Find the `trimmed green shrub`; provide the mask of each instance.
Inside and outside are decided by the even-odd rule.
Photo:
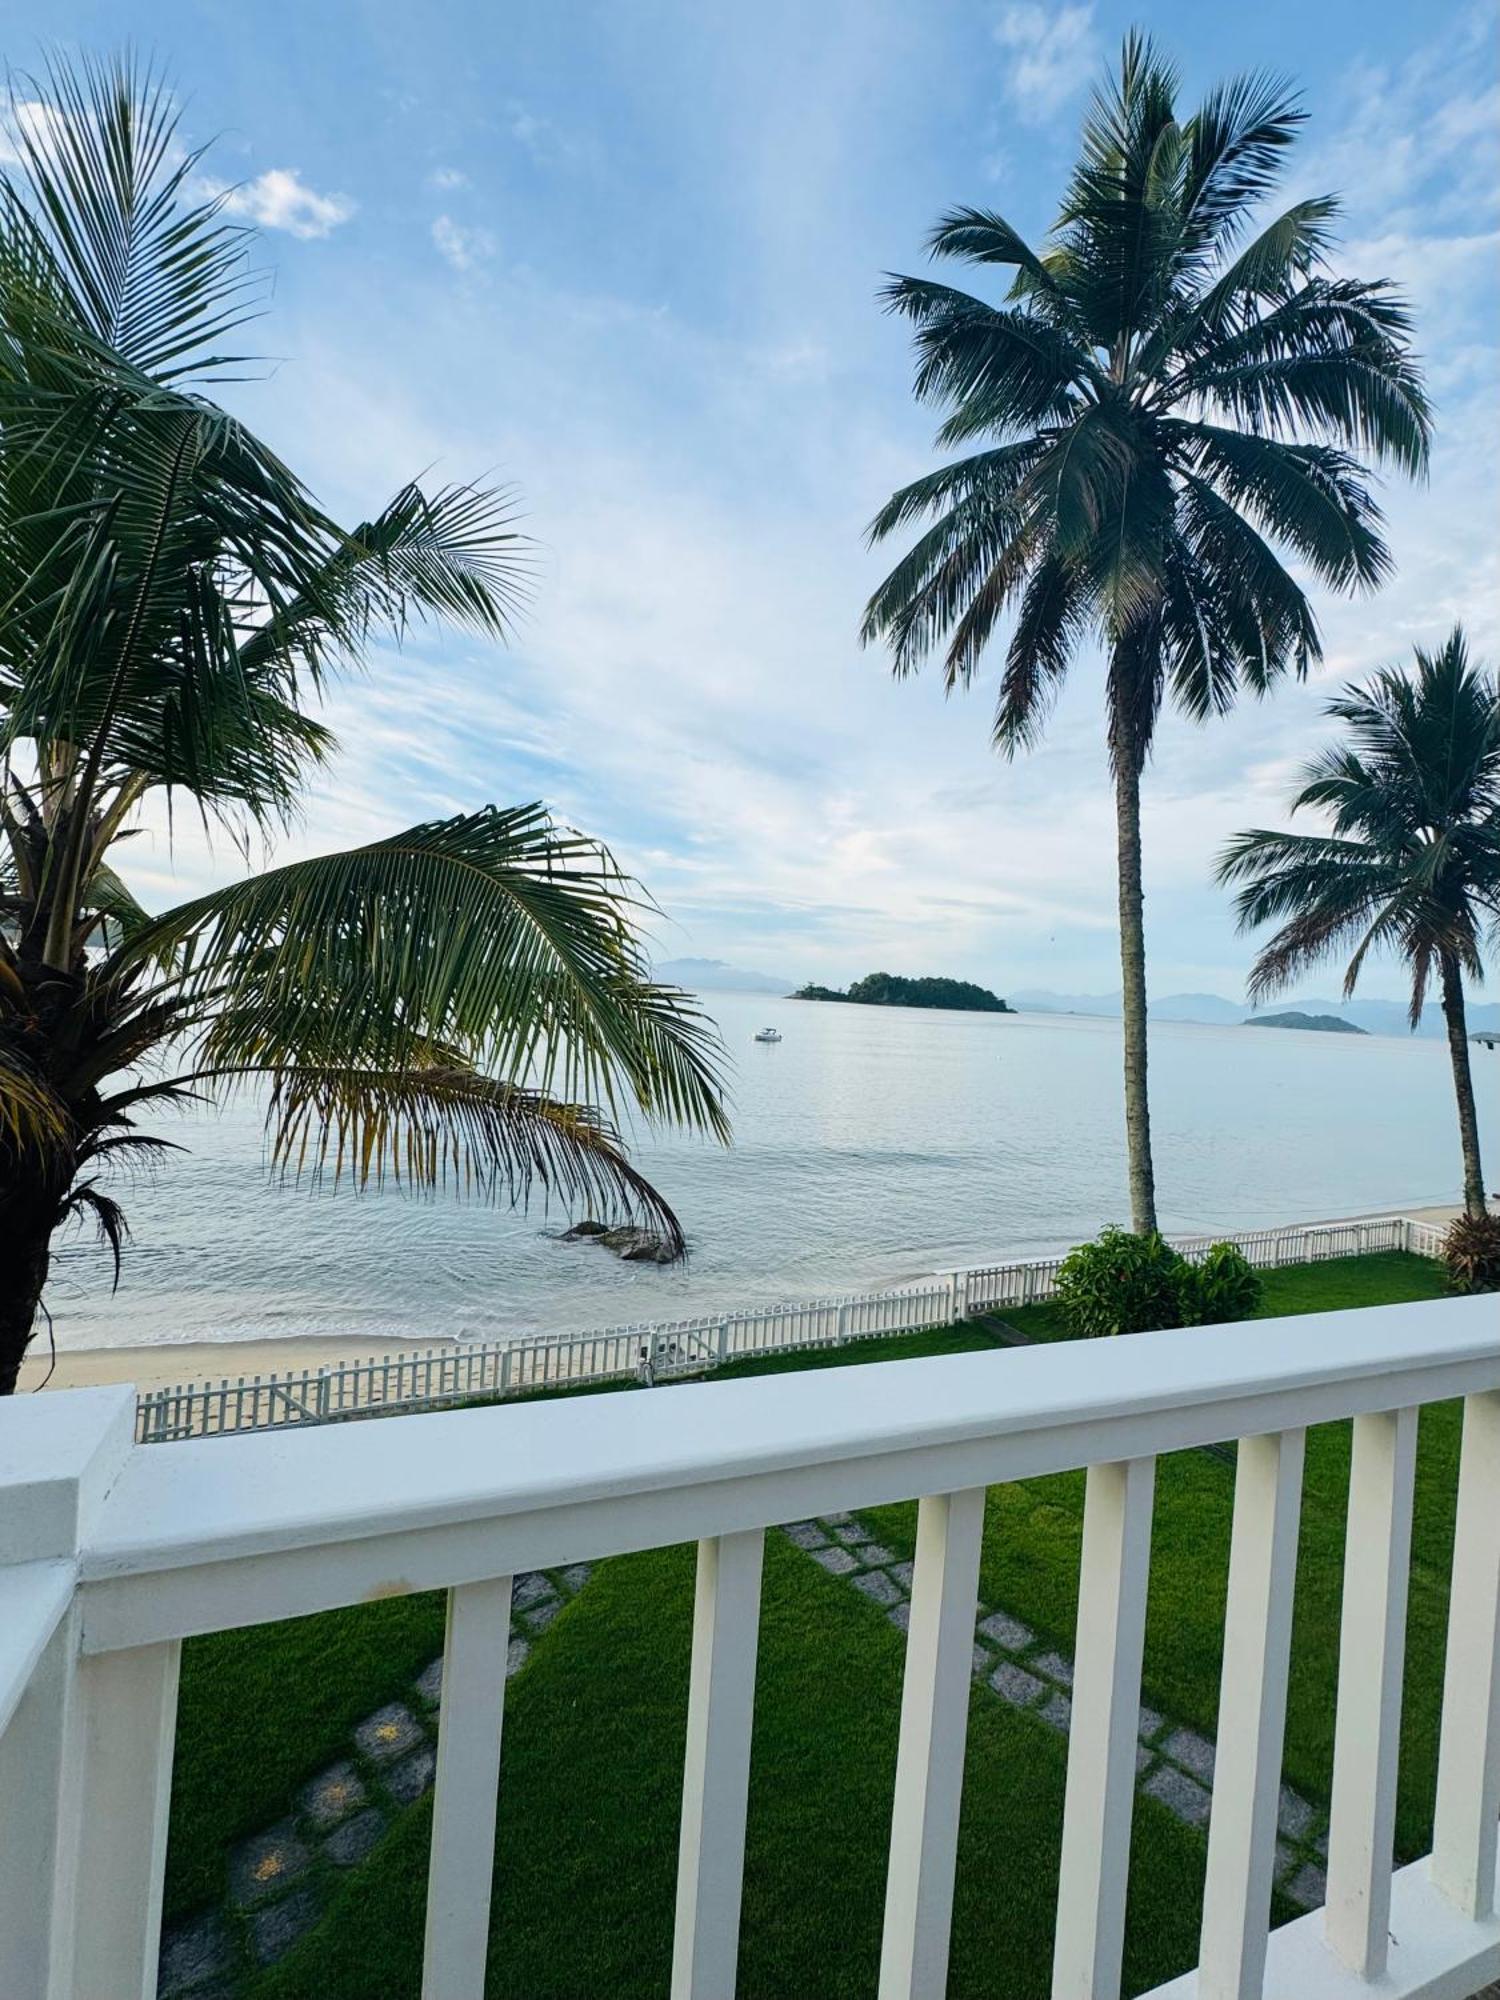
[[[1213,1244],[1196,1265],[1184,1262],[1180,1280],[1182,1320],[1183,1325],[1213,1325],[1242,1320],[1255,1315],[1263,1295],[1263,1281],[1237,1246],[1226,1241]]]
[[[1096,1240],[1074,1247],[1059,1268],[1055,1296],[1072,1337],[1092,1338],[1182,1325],[1182,1273],[1188,1269],[1183,1259],[1156,1233],[1142,1236],[1113,1225],[1102,1232]]]
[[[1441,1252],[1449,1289],[1455,1293],[1468,1294],[1500,1291],[1500,1216],[1471,1217],[1466,1215],[1455,1219],[1445,1236]]]

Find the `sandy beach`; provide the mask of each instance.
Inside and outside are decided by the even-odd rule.
[[[126,1382],[142,1388],[298,1371],[323,1365],[419,1351],[445,1343],[391,1338],[292,1337],[253,1340],[168,1343],[152,1346],[58,1350],[55,1369],[45,1345],[34,1346],[21,1368],[20,1389],[29,1390],[45,1386],[50,1390]]]
[[[291,1372],[324,1365],[421,1351],[445,1343],[388,1337],[286,1337],[277,1338],[59,1350],[54,1366],[48,1352],[34,1349],[22,1366],[20,1385],[23,1392],[44,1387],[51,1390],[127,1382],[145,1388]],[[1411,1206],[1358,1215],[1315,1218],[1308,1227],[1402,1216],[1443,1225],[1461,1212],[1457,1206]]]

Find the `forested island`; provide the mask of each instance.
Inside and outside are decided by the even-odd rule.
[[[1309,1014],[1297,1011],[1287,1011],[1279,1013],[1249,1017],[1244,1025],[1344,1034],[1365,1035],[1367,1031],[1351,1022],[1336,1016],[1323,1014]]]
[[[831,1001],[880,1006],[905,1006],[934,1009],[1007,1013],[1013,1012],[1004,999],[975,983],[944,977],[909,978],[877,971],[851,984],[845,991],[814,984],[806,985],[788,997],[805,1000]]]

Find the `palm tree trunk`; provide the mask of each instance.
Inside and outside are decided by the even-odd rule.
[[[1446,952],[1440,958],[1443,1015],[1446,1023],[1458,1111],[1464,1173],[1464,1207],[1469,1217],[1482,1217],[1487,1213],[1482,1169],[1476,1103],[1471,1072],[1462,977],[1458,962]]]
[[[1119,931],[1121,958],[1125,1116],[1132,1229],[1145,1235],[1157,1229],[1147,1081],[1148,1055],[1140,817],[1140,781],[1143,759],[1138,728],[1127,697],[1117,702],[1113,723],[1117,825]]]
[[[50,1241],[56,1218],[57,1201],[53,1191],[19,1180],[9,1185],[0,1182],[0,1397],[16,1391],[19,1369],[33,1333],[50,1265]]]

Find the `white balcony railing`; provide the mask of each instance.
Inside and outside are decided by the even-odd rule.
[[[154,1993],[179,1654],[183,1638],[439,1586],[450,1592],[428,1900],[424,2000],[477,2000],[483,1989],[512,1574],[691,1540],[700,1545],[675,1930],[674,2000],[728,2000],[735,1984],[763,1532],[772,1523],[920,1497],[884,1921],[880,2000],[937,2000],[945,1988],[985,1486],[1083,1466],[1088,1474],[1053,1991],[1058,2000],[1110,2000],[1119,1990],[1154,1471],[1158,1453],[1239,1439],[1216,1771],[1198,1968],[1158,1992],[1158,2000],[1459,1999],[1500,1973],[1496,1883],[1500,1758],[1500,1321],[1491,1298],[1137,1336],[1130,1340],[922,1360],[679,1389],[661,1396],[597,1397],[149,1447],[133,1442],[134,1393],[122,1387],[18,1398],[0,1406],[0,1990],[7,2000],[150,2000]],[[1268,1935],[1305,1427],[1343,1417],[1354,1430],[1326,1907]],[[1391,1870],[1416,1416],[1423,1403],[1466,1398],[1432,1855]]]

